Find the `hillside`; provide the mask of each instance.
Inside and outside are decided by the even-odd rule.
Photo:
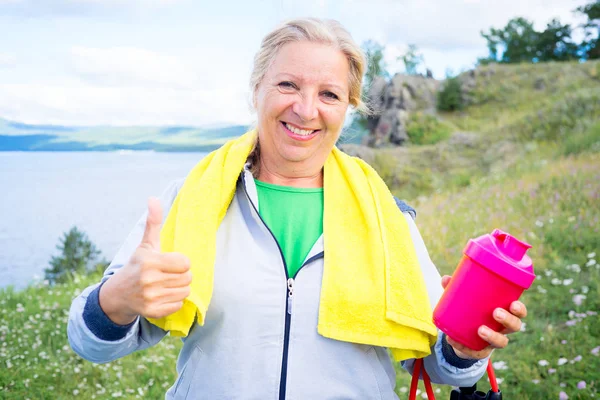
[[[344,150],[367,160],[378,169],[395,194],[409,200],[436,192],[460,190],[478,179],[487,177],[521,162],[528,155],[541,158],[547,151],[557,155],[574,146],[588,147],[599,141],[597,125],[600,121],[600,61],[582,63],[547,63],[541,64],[491,65],[479,68],[473,72],[465,72],[461,78],[471,80],[472,87],[468,94],[469,104],[464,110],[450,113],[442,113],[435,116],[417,112],[412,114],[411,129],[418,131],[436,129],[450,132],[448,139],[433,145],[382,148],[376,150],[356,144],[343,145]],[[350,136],[356,136],[357,132],[350,132]]]
[[[600,396],[600,295],[600,63],[566,63],[485,67],[495,69],[493,73],[477,73],[470,106],[460,112],[440,115],[439,119],[453,128],[448,139],[432,145],[374,150],[354,145],[346,145],[348,151],[359,153],[375,165],[397,195],[408,200],[417,210],[417,222],[432,259],[442,273],[451,274],[468,239],[500,228],[530,243],[537,279],[522,299],[527,304],[529,313],[522,332],[512,335],[508,349],[496,351],[493,358],[504,398],[524,400],[555,399],[592,399]],[[60,399],[93,398],[160,399],[175,379],[175,361],[181,343],[169,337],[156,347],[100,367],[81,360],[67,345],[65,330],[70,300],[89,284],[98,280],[100,275],[94,274],[54,288],[38,283],[21,292],[0,289],[0,366],[0,398]],[[397,391],[401,399],[406,399],[410,377],[399,368]],[[448,399],[449,388],[436,386],[437,399]],[[482,379],[478,388],[487,390],[490,386]]]
[[[87,127],[75,127],[55,125],[33,125],[10,121],[0,118],[0,151],[98,151],[131,150],[178,151],[211,151],[223,144],[226,140],[239,136],[247,130],[247,126],[230,126],[218,128],[205,128],[182,126],[152,127],[113,127],[109,126]]]

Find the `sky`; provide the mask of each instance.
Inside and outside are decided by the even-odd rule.
[[[88,125],[173,125],[214,126],[251,123],[256,118],[250,109],[249,79],[254,54],[258,49],[262,38],[284,20],[307,16],[336,19],[346,27],[358,44],[374,39],[385,46],[388,69],[391,73],[402,72],[403,66],[397,59],[411,43],[417,45],[436,78],[443,79],[448,70],[458,72],[472,68],[477,58],[487,55],[486,43],[479,31],[503,27],[513,17],[522,16],[534,21],[536,29],[542,29],[551,18],[558,17],[564,23],[578,24],[580,19],[571,12],[586,0],[232,0],[0,0],[0,118],[35,124]]]

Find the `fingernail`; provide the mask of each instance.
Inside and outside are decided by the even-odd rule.
[[[519,312],[521,310],[521,306],[517,303],[515,303],[514,305],[513,303],[512,310],[515,312]]]
[[[486,337],[489,335],[489,329],[485,327],[481,326],[479,330],[481,336]]]
[[[502,320],[506,317],[506,313],[502,310],[496,310],[496,318]]]

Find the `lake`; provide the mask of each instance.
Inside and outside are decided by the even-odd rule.
[[[60,254],[56,247],[64,232],[75,226],[85,232],[107,260],[112,258],[129,232],[145,210],[148,196],[159,196],[171,181],[186,176],[189,171],[205,154],[199,153],[112,152],[0,152],[0,186],[4,191],[1,196],[0,219],[0,288],[12,285],[22,289],[36,277],[42,279],[51,256]]]

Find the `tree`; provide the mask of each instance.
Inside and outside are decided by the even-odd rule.
[[[389,73],[387,70],[387,66],[384,59],[384,53],[385,47],[372,40],[369,40],[363,43],[362,47],[366,57],[367,67],[363,84],[363,87],[366,92],[375,78],[380,77],[389,78]]]
[[[582,26],[584,30],[585,37],[581,44],[581,48],[582,56],[586,59],[600,59],[600,0],[595,0],[586,5],[578,7],[575,12],[582,14],[588,19]]]
[[[59,283],[64,282],[75,273],[84,273],[96,261],[100,254],[100,252],[88,238],[86,234],[73,226],[68,233],[64,233],[57,248],[61,252],[61,256],[52,256],[50,263],[50,268],[45,269],[45,277],[52,283]]]
[[[369,40],[363,43],[362,48],[366,58],[367,66],[364,78],[362,91],[365,98],[368,93],[373,81],[378,77],[382,77],[388,79],[390,76],[384,58],[385,47],[372,40]],[[351,131],[363,134],[368,131],[369,117],[360,113],[355,112],[349,129]],[[365,100],[369,103],[368,99]]]
[[[424,58],[422,54],[418,52],[418,48],[415,44],[410,44],[406,53],[398,58],[398,60],[402,60],[405,66],[405,70],[407,74],[412,75],[416,75],[418,69],[424,61]]]
[[[487,44],[490,60],[505,63],[531,62],[535,57],[538,35],[533,26],[533,22],[521,17],[511,19],[503,29],[490,28],[489,32],[481,32],[481,35],[487,40]]]
[[[447,74],[446,80],[442,88],[438,93],[437,109],[441,111],[451,111],[462,110],[464,107],[464,102],[462,96],[462,87],[459,76],[453,77],[449,74]]]
[[[578,59],[579,46],[571,40],[572,30],[570,24],[563,25],[560,20],[555,18],[548,23],[544,31],[539,32],[534,29],[532,21],[519,17],[510,20],[504,28],[500,29],[490,28],[490,32],[481,32],[482,36],[486,39],[489,53],[488,60],[480,60],[484,63],[490,61],[504,63],[559,61]]]
[[[548,23],[546,29],[542,32],[538,33],[535,61],[537,62],[552,61],[565,61],[579,58],[578,55],[579,46],[571,40],[572,29],[569,24],[562,25],[560,21],[555,18]]]

